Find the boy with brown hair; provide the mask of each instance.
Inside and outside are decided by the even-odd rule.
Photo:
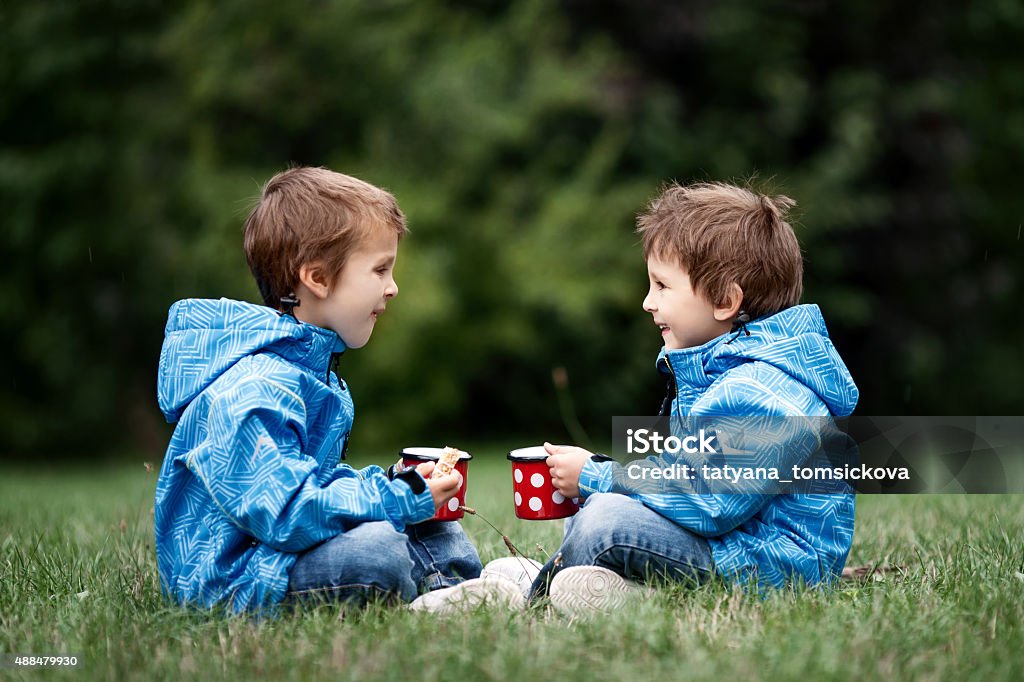
[[[668,391],[661,413],[673,417],[673,427],[707,418],[779,418],[789,442],[768,442],[745,459],[667,454],[641,461],[631,477],[622,466],[577,447],[546,445],[553,484],[563,496],[586,498],[580,513],[567,521],[563,545],[533,582],[533,596],[548,593],[554,606],[569,613],[613,606],[654,576],[677,581],[702,582],[716,574],[727,580],[777,587],[792,582],[815,584],[838,579],[853,539],[854,497],[843,482],[784,495],[775,481],[753,482],[726,495],[698,465],[695,476],[653,490],[633,482],[637,470],[681,463],[785,470],[801,454],[795,444],[822,442],[807,426],[816,418],[847,417],[857,404],[858,390],[831,341],[817,305],[798,305],[802,290],[802,261],[799,243],[785,216],[793,201],[722,183],[670,184],[637,218],[650,280],[644,304],[664,342],[656,368],[668,377]]]
[[[478,578],[481,568],[477,552],[457,523],[429,522],[436,509],[455,495],[462,481],[458,472],[434,478],[431,462],[397,473],[373,465],[358,471],[342,462],[354,419],[354,406],[347,387],[329,367],[348,348],[360,348],[368,342],[378,317],[399,291],[393,275],[399,241],[407,232],[405,219],[392,194],[358,179],[321,168],[298,167],[272,177],[245,223],[244,250],[265,306],[230,300],[182,300],[171,306],[159,365],[158,400],[168,422],[177,424],[162,465],[155,500],[156,547],[162,590],[176,601],[210,607],[223,602],[237,611],[260,610],[283,602],[322,598],[360,604],[377,597],[409,603],[422,591],[435,591],[427,605],[436,610],[453,603],[493,600],[522,603],[522,595],[511,584]]]

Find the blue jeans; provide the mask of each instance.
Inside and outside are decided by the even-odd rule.
[[[558,571],[573,566],[600,566],[611,570],[628,579],[643,581],[658,579],[695,584],[706,581],[713,574],[713,563],[709,545],[705,539],[683,528],[632,498],[620,494],[599,493],[590,496],[577,514],[567,519],[562,545],[537,576],[531,589],[531,599],[545,595],[551,580]]]
[[[457,584],[466,579],[478,577],[482,568],[476,549],[458,523],[430,521],[408,527],[400,534],[389,522],[370,522],[361,524],[301,554],[291,569],[287,601],[295,602],[325,600],[361,605],[373,600],[410,602],[420,593]]]

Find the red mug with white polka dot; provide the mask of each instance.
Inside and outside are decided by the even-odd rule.
[[[574,515],[579,509],[579,498],[565,498],[553,485],[546,461],[548,454],[542,445],[512,450],[507,457],[512,463],[513,493],[516,517],[527,520],[550,520],[563,518]]]
[[[447,501],[446,505],[437,510],[432,520],[447,521],[453,521],[463,518],[464,513],[459,507],[465,505],[468,475],[468,461],[473,457],[468,453],[462,452],[459,459],[454,468],[462,475],[462,483],[456,495]],[[409,447],[400,451],[404,468],[413,467],[425,462],[437,462],[444,448],[430,447]]]

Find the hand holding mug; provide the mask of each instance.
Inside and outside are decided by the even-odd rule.
[[[403,468],[415,467],[417,472],[424,478],[431,493],[436,511],[433,521],[454,521],[462,518],[464,513],[460,506],[465,504],[466,486],[469,460],[473,458],[469,453],[460,451],[459,458],[449,475],[431,478],[439,459],[446,449],[434,447],[406,447],[401,452],[401,463]]]
[[[454,468],[448,475],[437,478],[430,477],[435,466],[434,462],[425,462],[416,467],[417,472],[424,478],[433,498],[435,510],[438,510],[445,506],[447,502],[458,494],[463,481],[462,475]]]
[[[552,484],[562,495],[568,498],[574,498],[579,497],[579,476],[586,462],[594,454],[580,447],[555,445],[545,442],[544,447],[548,455],[546,463],[549,468]]]

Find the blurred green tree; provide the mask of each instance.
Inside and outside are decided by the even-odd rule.
[[[163,26],[159,3],[5,3],[0,11],[0,202],[4,207],[4,269],[0,284],[5,313],[0,320],[0,349],[7,365],[0,394],[0,447],[5,453],[47,450],[77,452],[122,446],[126,437],[139,437],[150,420],[151,381],[142,378],[142,367],[154,363],[160,313],[152,308],[165,294],[158,234],[174,228],[174,185],[180,173],[168,166],[149,166],[151,145],[165,143],[167,117],[152,117],[164,68],[150,47]]]
[[[159,451],[166,439],[153,399],[156,361],[166,308],[179,297],[226,296],[258,301],[241,253],[241,223],[264,181],[290,163],[325,165],[391,189],[408,215],[413,233],[401,249],[397,274],[401,292],[366,349],[350,352],[341,365],[361,407],[356,439],[365,446],[506,436],[524,440],[568,438],[551,376],[566,376],[582,424],[600,440],[611,416],[655,409],[661,385],[652,368],[659,341],[640,305],[647,282],[632,217],[666,180],[748,179],[798,199],[798,232],[807,253],[806,299],[821,303],[837,343],[862,388],[864,413],[1016,412],[1023,368],[1017,340],[1022,324],[1012,307],[1021,290],[1020,202],[1013,165],[1024,148],[1024,89],[1018,81],[1022,58],[1009,47],[1024,22],[1024,10],[1010,4],[803,3],[771,4],[527,0],[516,3],[390,0],[291,3],[189,0],[180,4],[46,1],[0,5],[0,199],[5,205],[2,346],[10,368],[0,390],[0,453],[108,451],[129,444]]]

